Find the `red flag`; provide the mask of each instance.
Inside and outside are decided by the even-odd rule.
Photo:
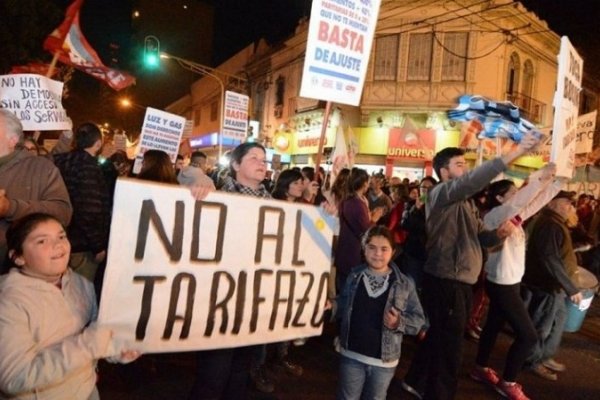
[[[83,0],[75,0],[69,7],[66,13],[66,17],[62,24],[51,33],[46,39],[44,43],[44,49],[54,54],[58,51],[58,60],[65,64],[70,65],[101,80],[105,81],[110,87],[116,90],[120,90],[136,82],[134,77],[118,70],[109,68],[104,65],[94,50],[87,41],[83,35],[79,23],[79,13]]]
[[[22,74],[26,73],[35,74],[46,76],[51,65],[37,62],[31,62],[25,65],[15,66],[14,65],[11,69],[9,73],[12,74]],[[54,69],[52,76],[57,74],[61,71],[58,69]]]

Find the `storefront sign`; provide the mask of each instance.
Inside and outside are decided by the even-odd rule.
[[[381,0],[356,0],[350,1],[328,0],[321,0],[312,2],[311,15],[300,96],[304,97],[324,100],[357,106],[360,101],[371,48]]]
[[[391,159],[407,159],[432,160],[435,149],[435,131],[431,129],[419,129],[412,131],[408,131],[403,128],[391,128],[389,131],[389,141],[387,157]]]
[[[315,154],[318,152],[318,148],[320,137],[319,138],[320,133],[315,129],[313,129],[312,132],[296,132],[295,137],[293,143],[294,143],[293,154]],[[328,128],[324,140],[324,147],[331,147],[334,142],[333,137],[332,128]]]
[[[106,272],[98,319],[99,324],[113,329],[113,339],[126,344],[125,348],[138,350],[144,353],[185,351],[245,346],[319,335],[322,327],[331,259],[332,230],[336,220],[317,207],[301,204],[214,192],[202,201],[195,201],[187,188],[126,179],[117,181]]]
[[[559,55],[558,80],[553,104],[555,111],[553,127],[553,133],[551,155],[551,159],[557,166],[557,176],[571,178],[573,174],[576,147],[578,110],[583,68],[583,60],[569,41],[564,35],[561,39],[561,47]]]
[[[6,109],[14,113],[21,122],[24,130],[34,131],[57,130],[65,130],[72,129],[72,122],[62,105],[63,83],[40,75],[32,74],[13,74],[0,76],[0,108]]]

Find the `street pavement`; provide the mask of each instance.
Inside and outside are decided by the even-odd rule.
[[[581,330],[576,333],[565,333],[557,360],[567,365],[567,370],[559,375],[558,381],[553,382],[542,379],[525,370],[518,378],[526,393],[534,400],[600,400],[600,298],[596,296],[589,310]],[[176,354],[146,355],[136,362],[127,366],[113,365],[101,361],[98,387],[103,400],[131,400],[186,399],[194,379],[195,361],[193,353],[178,353]],[[275,392],[267,396],[253,391],[252,398],[256,400],[305,400],[334,399],[337,380],[338,355],[333,349],[333,327],[327,326],[322,336],[309,339],[304,346],[291,348],[290,357],[304,367],[304,375],[298,378],[290,376],[281,371],[269,369],[269,373],[276,385]],[[457,399],[498,399],[503,398],[489,388],[470,379],[467,374],[472,367],[477,349],[477,344],[466,340]],[[409,366],[416,347],[414,338],[405,338],[402,357],[395,377],[388,392],[388,399],[414,399],[402,390],[400,383]],[[490,362],[491,366],[500,372],[511,341],[510,336],[505,333],[500,336]]]

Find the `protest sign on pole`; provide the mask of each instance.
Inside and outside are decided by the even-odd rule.
[[[332,0],[322,0],[312,2],[311,14],[300,96],[357,106],[360,101],[366,73],[381,0],[343,2]]]
[[[337,219],[325,214],[321,208],[301,204],[214,192],[202,201],[195,201],[187,188],[119,178],[116,188],[106,273],[104,279],[98,323],[112,328],[114,339],[127,343],[127,347],[145,352],[170,352],[233,347],[281,341],[317,335],[321,333],[331,258],[332,228]]]
[[[243,140],[246,138],[248,130],[248,115],[249,97],[245,95],[230,91],[225,91],[225,114],[223,122],[223,138],[229,138]]]
[[[561,46],[559,56],[557,88],[554,98],[553,105],[555,110],[553,126],[553,134],[550,160],[557,165],[557,176],[571,178],[573,175],[576,146],[577,126],[578,110],[583,68],[583,60],[569,41],[564,35],[561,39]]]
[[[577,131],[576,135],[577,141],[576,150],[576,154],[588,153],[592,151],[593,147],[594,135],[596,123],[597,110],[589,113],[579,116],[577,120]]]
[[[24,130],[33,131],[58,130],[67,130],[72,129],[72,123],[61,103],[62,99],[63,82],[53,80],[40,75],[28,74],[0,75],[0,107],[11,111],[20,119]]]
[[[144,152],[151,149],[161,150],[167,153],[173,163],[175,163],[179,148],[182,135],[185,127],[186,118],[160,110],[148,107],[145,116],[133,170],[135,174],[139,173]]]

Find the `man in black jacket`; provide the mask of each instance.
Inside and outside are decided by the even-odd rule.
[[[97,157],[102,147],[102,135],[100,130],[95,124],[85,123],[76,130],[74,140],[74,148],[71,152],[56,155],[54,159],[56,165],[59,169],[67,187],[73,208],[73,216],[67,232],[71,245],[72,252],[70,260],[70,267],[93,282],[99,265],[105,259],[110,225],[111,195],[102,170],[98,162]]]
[[[526,255],[526,266],[523,280],[529,300],[529,314],[539,335],[538,342],[527,362],[533,372],[540,377],[550,380],[557,380],[557,372],[564,371],[566,367],[552,358],[558,350],[567,316],[565,301],[565,292],[573,303],[579,304],[582,299],[582,294],[572,281],[578,267],[567,222],[568,215],[575,212],[574,203],[575,192],[563,191],[559,192],[534,221],[530,229]]]

